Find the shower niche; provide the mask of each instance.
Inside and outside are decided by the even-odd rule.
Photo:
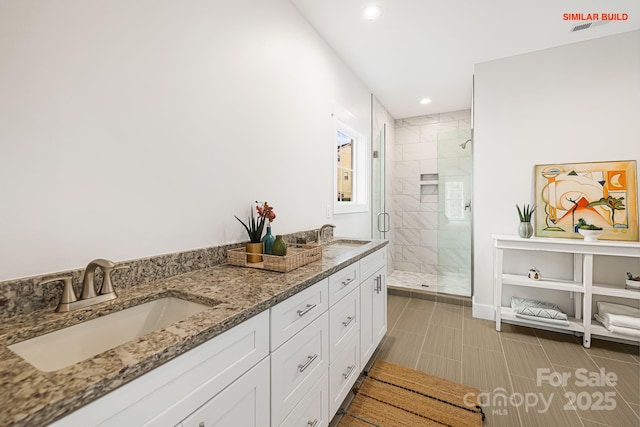
[[[420,201],[423,203],[428,199],[424,196],[438,195],[438,184],[439,182],[438,173],[429,173],[425,174],[420,174]]]

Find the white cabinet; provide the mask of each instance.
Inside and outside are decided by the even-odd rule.
[[[523,239],[517,236],[506,236],[494,235],[494,300],[496,324],[496,330],[500,332],[502,319],[532,327],[552,328],[582,334],[584,347],[590,347],[591,335],[598,335],[627,340],[640,340],[629,336],[612,333],[592,319],[592,304],[594,295],[627,298],[632,303],[640,300],[640,291],[624,289],[624,285],[613,285],[594,283],[594,256],[626,257],[640,259],[640,244],[636,242],[591,241],[551,238],[539,238]],[[569,326],[552,326],[540,322],[530,321],[515,316],[511,308],[502,306],[503,286],[512,286],[555,290],[573,293],[575,317],[569,319]],[[531,280],[524,274],[504,274],[504,250],[530,251],[573,254],[573,280],[562,280],[545,277],[541,280]],[[622,278],[625,272],[616,271],[615,274]]]
[[[386,249],[381,249],[371,254],[360,260],[360,276],[362,280],[363,280],[373,275],[386,265]]]
[[[65,426],[112,425],[164,426],[177,424],[223,390],[268,355],[269,347],[268,321],[269,313],[265,311],[210,340],[106,395],[52,424],[57,427]]]
[[[328,309],[328,278],[321,281],[278,304],[272,307],[270,317],[271,351],[273,351],[312,322]]]
[[[329,346],[328,325],[328,314],[326,310],[322,315],[294,336],[271,354],[271,371],[273,380],[271,386],[272,407],[271,412],[271,425],[275,426],[279,425],[315,383],[328,369]]]
[[[234,382],[227,388],[201,407],[179,424],[180,427],[226,427],[230,426],[259,427],[264,426],[269,417],[270,411],[270,387],[269,362],[268,358],[263,360],[257,365]]]
[[[377,275],[378,281],[374,290],[374,297],[372,303],[373,307],[372,314],[373,336],[374,347],[377,347],[382,340],[387,331],[387,285],[386,266],[383,269],[379,270]]]
[[[337,356],[342,350],[349,339],[359,333],[360,325],[360,293],[356,287],[347,296],[331,307],[329,314],[330,322],[330,361],[333,362]]]
[[[360,283],[359,276],[359,263],[354,263],[333,274],[329,278],[329,305],[333,305],[352,291],[352,290],[357,289]]]
[[[363,369],[371,357],[387,331],[387,317],[386,313],[387,303],[386,278],[386,254],[384,250],[380,250],[361,260],[361,276],[363,279],[360,288],[361,320],[360,339],[360,364]]]
[[[315,383],[309,392],[305,395],[291,412],[280,425],[279,427],[324,427],[328,426],[331,420],[328,409],[328,398],[329,394],[328,387],[328,372],[325,371],[321,378]]]
[[[335,414],[357,379],[361,370],[360,365],[359,342],[359,333],[350,334],[351,338],[342,345],[341,351],[331,363],[329,371],[329,392],[330,400],[329,405],[330,414]]]

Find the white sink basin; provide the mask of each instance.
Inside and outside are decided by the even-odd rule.
[[[336,240],[329,243],[328,246],[332,246],[351,247],[358,247],[371,242],[367,241],[353,240]]]
[[[98,354],[138,338],[149,333],[167,326],[210,308],[210,306],[192,302],[172,297],[165,297],[56,331],[11,345],[7,347],[39,370],[47,372],[55,371],[92,357]]]

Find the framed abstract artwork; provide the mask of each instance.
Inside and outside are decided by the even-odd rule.
[[[535,235],[541,237],[583,238],[577,231],[577,226],[580,219],[604,230],[600,239],[628,241],[638,241],[637,185],[636,160],[630,161],[535,165],[536,212],[535,217]]]

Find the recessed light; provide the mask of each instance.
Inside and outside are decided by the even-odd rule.
[[[420,100],[420,104],[422,105],[426,105],[432,102],[431,99],[427,98],[424,98]]]
[[[375,5],[371,5],[362,10],[362,15],[365,20],[372,21],[376,20],[380,16],[382,11],[380,7]]]

